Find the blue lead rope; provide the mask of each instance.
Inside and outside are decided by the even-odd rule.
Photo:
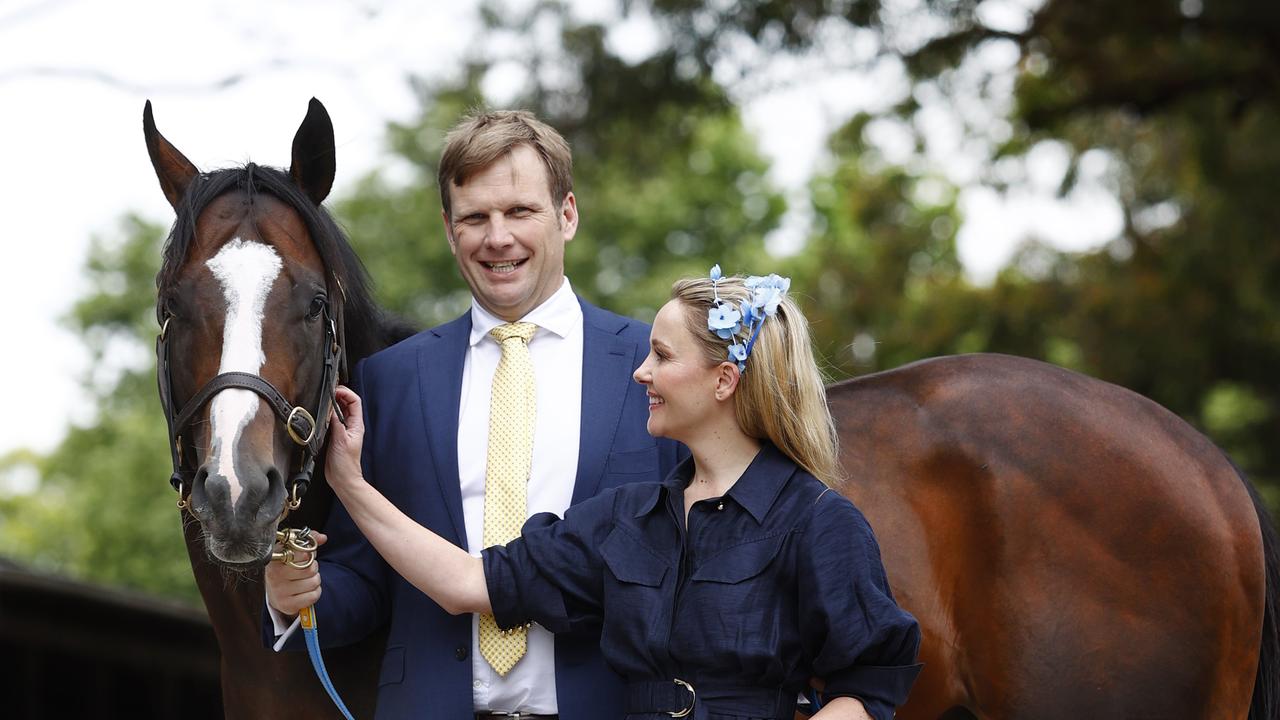
[[[299,614],[307,648],[313,667],[319,680],[327,693],[346,720],[354,720],[332,683],[324,664],[319,643],[316,617],[313,605],[302,609]]]

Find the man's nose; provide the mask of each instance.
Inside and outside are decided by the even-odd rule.
[[[504,247],[509,245],[514,241],[505,217],[502,213],[495,213],[490,216],[486,237],[486,243],[493,247]]]

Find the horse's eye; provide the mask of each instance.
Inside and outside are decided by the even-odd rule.
[[[326,298],[322,295],[317,295],[311,302],[308,311],[307,317],[310,319],[314,319],[319,318],[326,306]]]

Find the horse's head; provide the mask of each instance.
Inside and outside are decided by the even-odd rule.
[[[207,553],[227,566],[255,564],[270,558],[276,525],[289,501],[304,492],[325,431],[340,359],[343,288],[338,228],[320,206],[334,179],[334,138],[331,122],[322,105],[314,99],[294,139],[291,168],[286,171],[252,165],[203,174],[156,130],[149,101],[144,112],[144,131],[149,154],[163,190],[177,215],[157,281],[159,295],[157,313],[163,328],[158,344],[161,399],[170,422],[175,484],[204,530]]]

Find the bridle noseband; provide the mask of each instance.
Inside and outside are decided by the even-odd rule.
[[[162,318],[161,330],[156,339],[157,377],[162,408],[167,422],[173,470],[170,483],[179,494],[178,507],[185,510],[188,506],[187,497],[196,471],[186,465],[183,453],[183,434],[203,407],[218,393],[228,389],[248,390],[262,397],[282,423],[293,442],[302,448],[302,458],[298,472],[292,476],[288,489],[289,496],[284,513],[297,509],[310,484],[315,461],[322,451],[334,402],[334,393],[340,376],[344,371],[341,340],[343,336],[341,302],[328,295],[324,304],[322,317],[325,329],[323,374],[313,412],[300,405],[291,404],[277,388],[261,376],[244,372],[230,372],[219,374],[210,380],[175,414],[173,402],[167,330],[175,316],[167,314]],[[344,290],[339,282],[338,289],[340,298]],[[331,303],[338,304],[336,312]]]

